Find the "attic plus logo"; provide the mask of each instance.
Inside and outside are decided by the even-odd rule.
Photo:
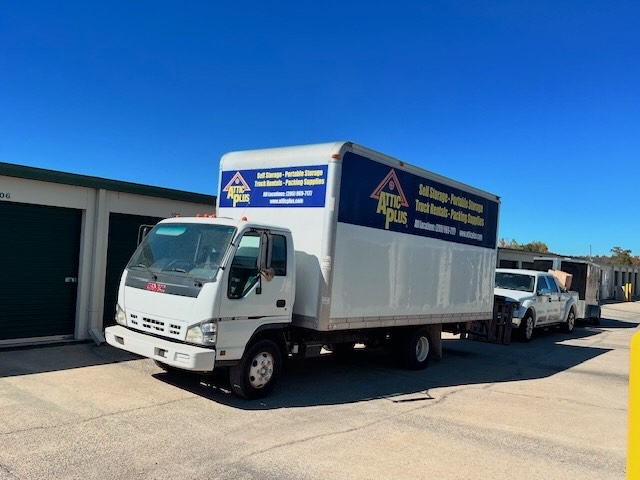
[[[408,216],[407,211],[401,209],[409,206],[408,202],[396,174],[395,170],[391,169],[369,198],[377,199],[378,203],[376,213],[384,215],[385,221],[385,230],[389,229],[391,223],[395,223],[407,225]]]
[[[223,189],[222,191],[226,192],[228,201],[230,199],[234,208],[240,203],[244,203],[248,204],[250,201],[250,193],[251,189],[238,170]]]

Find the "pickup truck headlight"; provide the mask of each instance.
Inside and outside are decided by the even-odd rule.
[[[186,338],[186,342],[209,346],[215,345],[217,332],[217,319],[212,319],[200,323],[189,328],[187,332]]]
[[[521,311],[522,305],[519,303],[513,303],[513,308],[512,317],[515,318],[520,318],[521,316]]]
[[[125,311],[121,308],[119,304],[117,304],[116,307],[115,322],[123,326],[127,326]]]

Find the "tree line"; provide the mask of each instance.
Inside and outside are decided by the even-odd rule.
[[[576,257],[578,258],[587,259],[599,264],[625,265],[636,266],[640,266],[640,256],[636,255],[632,255],[632,250],[616,246],[610,249],[611,256],[594,256],[590,257],[586,256]],[[543,241],[535,241],[524,244],[519,244],[515,239],[508,240],[502,237],[498,243],[498,247],[520,250],[537,253],[545,254],[549,253],[549,248]]]
[[[640,266],[640,256],[636,255],[632,255],[632,251],[629,249],[624,249],[621,247],[617,246],[610,249],[611,255],[609,256],[595,256],[591,258],[595,263],[604,264],[623,265]]]

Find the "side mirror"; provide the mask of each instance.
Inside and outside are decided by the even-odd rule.
[[[140,225],[138,231],[137,245],[139,245],[151,230],[154,227],[151,225]]]
[[[261,281],[256,290],[256,294],[262,294],[262,277],[268,282],[274,278],[274,272],[271,266],[271,261],[272,247],[271,236],[268,231],[262,230],[260,234],[259,248],[257,262],[258,272],[258,277]]]
[[[258,258],[258,268],[260,271],[267,270],[271,268],[271,261],[272,245],[271,238],[270,234],[266,231],[262,231],[260,235],[260,242]]]

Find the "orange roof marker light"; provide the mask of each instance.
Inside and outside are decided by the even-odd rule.
[[[246,216],[244,216],[240,219],[243,221],[247,221],[248,220]]]

